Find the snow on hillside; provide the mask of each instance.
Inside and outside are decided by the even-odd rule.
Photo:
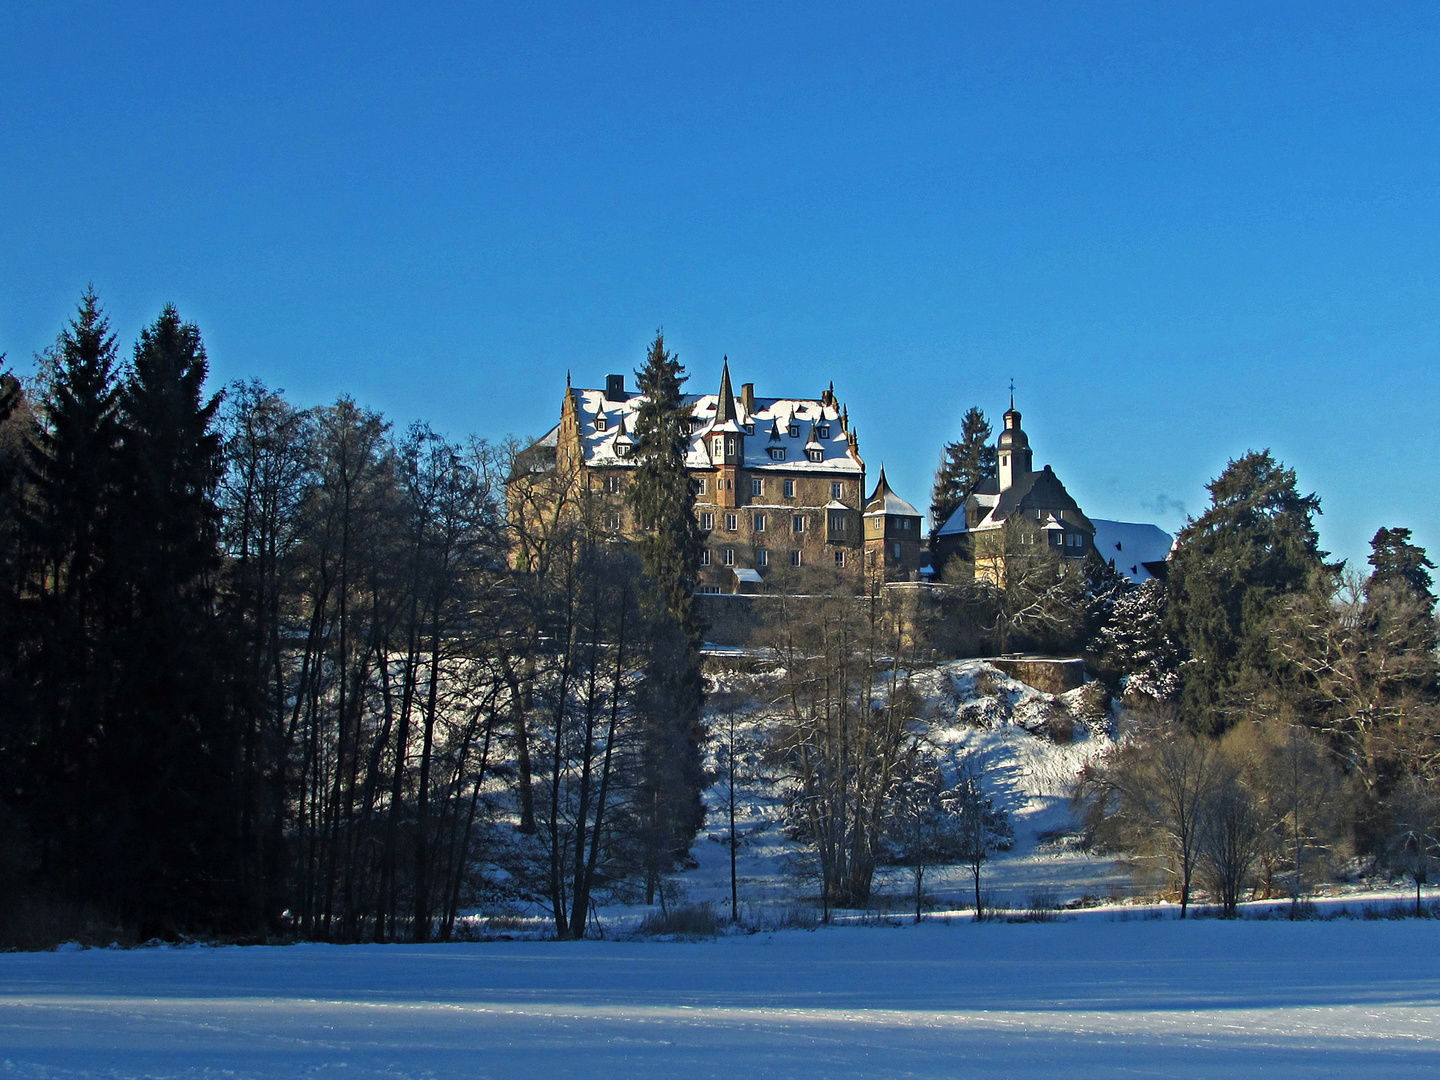
[[[1010,813],[1015,835],[1014,847],[993,857],[985,869],[984,886],[994,902],[1024,908],[1036,892],[1049,892],[1061,904],[1087,895],[1099,897],[1127,893],[1130,880],[1112,859],[1098,858],[1073,849],[1076,823],[1068,801],[1076,776],[1090,758],[1110,745],[1108,716],[1088,725],[1070,720],[1082,708],[1079,690],[1057,698],[1007,676],[980,660],[945,663],[914,675],[929,738],[953,771],[963,757],[974,753],[984,764],[988,794]],[[768,676],[723,672],[716,676],[709,716],[713,753],[726,742],[728,711],[737,713],[737,741],[749,750],[744,756],[748,782],[741,784],[736,828],[745,838],[738,864],[741,904],[794,903],[815,889],[795,877],[799,846],[785,837],[774,780],[766,776],[757,753],[773,717],[763,705]],[[723,781],[707,791],[708,820],[693,850],[699,867],[678,877],[685,897],[692,901],[729,902],[728,820]],[[974,888],[964,867],[946,867],[927,872],[926,892],[933,894],[938,907],[969,907]],[[909,883],[904,872],[882,870],[877,876],[877,906],[889,897],[902,908]],[[1045,734],[1049,728],[1073,739],[1065,743]]]

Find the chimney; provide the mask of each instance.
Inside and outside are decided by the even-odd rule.
[[[620,402],[627,400],[624,384],[624,374],[608,374],[606,381],[605,399],[609,401]]]
[[[741,401],[747,417],[753,416],[755,412],[754,383],[746,383],[742,385]]]

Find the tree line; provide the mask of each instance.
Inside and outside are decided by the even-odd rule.
[[[1083,775],[1076,796],[1093,844],[1131,857],[1137,869],[1167,882],[1185,910],[1197,881],[1233,916],[1243,887],[1291,895],[1298,912],[1307,884],[1325,879],[1343,862],[1410,875],[1418,888],[1440,848],[1440,671],[1431,560],[1403,526],[1377,529],[1364,574],[1331,559],[1320,547],[1314,519],[1322,512],[1318,495],[1301,493],[1295,473],[1264,450],[1240,454],[1208,487],[1210,504],[1178,533],[1164,577],[1133,586],[1094,554],[1078,563],[999,530],[976,555],[1006,562],[1006,587],[956,576],[949,587],[965,593],[1001,652],[1011,643],[1081,655],[1123,703],[1118,745]],[[949,515],[994,469],[984,454],[991,428],[978,408],[967,413],[961,440],[947,446],[935,483],[935,521]]]
[[[82,905],[140,937],[194,933],[387,941],[452,936],[458,913],[491,891],[540,904],[561,938],[583,937],[599,897],[653,894],[687,854],[702,817],[700,629],[689,607],[695,529],[662,523],[643,545],[613,546],[573,490],[547,520],[507,507],[506,483],[525,468],[518,443],[452,442],[420,423],[401,430],[345,396],[326,407],[300,407],[256,381],[207,392],[208,362],[199,330],[168,306],[124,358],[92,289],[27,384],[0,376],[0,743],[8,904]],[[631,485],[642,513],[669,523],[665,508],[688,494],[688,479],[673,469],[684,374],[659,335],[640,373],[645,400],[635,452],[651,474]],[[513,571],[516,547],[539,554],[534,573]]]

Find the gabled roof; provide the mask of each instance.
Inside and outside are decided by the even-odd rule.
[[[1094,545],[1097,553],[1135,584],[1142,584],[1154,575],[1146,564],[1159,569],[1167,559],[1174,542],[1172,536],[1153,524],[1122,522],[1095,518],[1092,523],[1095,527]]]
[[[1034,510],[1058,512],[1065,524],[1085,532],[1093,532],[1093,526],[1049,466],[1040,471],[1022,474],[992,502],[977,493],[972,496],[980,507],[990,506],[989,512],[977,526],[977,530],[998,528],[1019,512]]]

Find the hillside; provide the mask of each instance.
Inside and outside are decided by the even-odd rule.
[[[1044,693],[976,659],[945,663],[915,675],[925,732],[952,773],[967,754],[983,762],[987,792],[1012,818],[1014,846],[992,858],[983,877],[993,903],[1025,907],[1036,892],[1049,892],[1057,902],[1128,892],[1129,878],[1112,859],[1094,857],[1074,848],[1076,823],[1068,801],[1074,780],[1086,761],[1112,743],[1109,713],[1097,713],[1086,688],[1058,696]],[[777,778],[768,775],[758,753],[777,714],[764,701],[775,676],[724,670],[715,672],[708,716],[712,735],[711,765],[728,737],[729,712],[734,711],[744,776],[737,786],[737,831],[744,837],[738,865],[741,904],[792,904],[814,888],[799,878],[801,847],[784,835]],[[727,788],[722,779],[706,792],[709,819],[693,850],[699,866],[678,876],[683,895],[691,901],[729,902]],[[966,867],[950,866],[927,871],[926,888],[940,908],[969,907],[973,891]],[[875,905],[905,907],[909,872],[891,869],[877,874]]]

